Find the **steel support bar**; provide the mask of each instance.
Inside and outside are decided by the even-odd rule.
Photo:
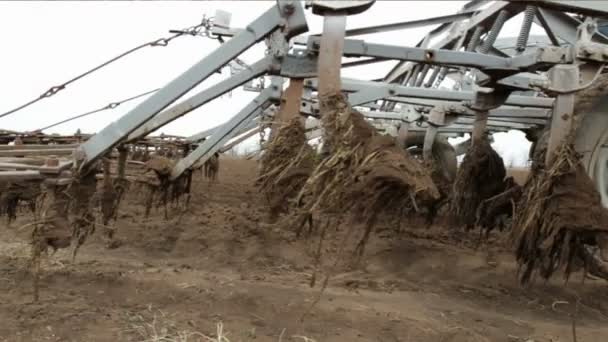
[[[261,76],[267,72],[272,62],[272,57],[268,56],[251,65],[249,69],[247,69],[210,87],[158,114],[145,124],[128,136],[127,141],[133,141],[149,134],[161,127],[198,108],[218,97],[257,77]]]
[[[270,100],[274,94],[273,89],[265,89],[250,103],[231,119],[227,122],[217,131],[200,145],[186,157],[182,159],[176,164],[171,173],[171,179],[173,180],[179,177],[185,171],[197,162],[204,163],[228,141],[241,131],[253,117],[257,113],[257,109],[264,107]]]
[[[5,170],[36,170],[40,169],[40,166],[36,166],[32,165],[15,163],[6,163],[0,162],[0,169]]]
[[[186,141],[192,143],[196,143],[212,135],[222,127],[226,123],[221,123],[223,124],[218,125],[206,130],[200,132],[187,138],[186,137]],[[256,118],[263,112],[263,108],[258,108],[254,114],[254,118],[243,130],[249,130],[253,128],[258,125]]]
[[[7,182],[21,181],[28,180],[39,180],[44,178],[39,171],[31,170],[26,170],[22,171],[0,171],[0,183]]]
[[[443,16],[427,18],[419,20],[381,25],[358,28],[346,30],[345,35],[346,37],[393,31],[427,26],[445,23],[449,23],[470,18],[475,12],[473,11],[467,11]],[[318,34],[313,36],[320,36]]]
[[[289,27],[289,37],[307,31],[305,15],[300,3],[295,1],[288,3],[279,3],[268,10],[248,26],[246,30],[242,31],[193,66],[136,107],[117,121],[107,126],[79,147],[80,169],[86,170],[94,161],[107,151],[123,140],[139,127],[174,101],[192,89],[212,74],[251,46],[267,37],[271,33],[281,27]]]
[[[436,49],[446,49],[457,40],[461,37],[462,33],[466,34],[470,30],[480,25],[484,26],[489,23],[498,12],[504,9],[507,9],[518,4],[513,4],[506,1],[496,1],[489,7],[479,12],[475,15],[471,17],[464,27],[457,28],[459,27],[452,26],[451,30],[446,37],[436,44],[434,44],[429,48]],[[391,83],[404,74],[408,72],[412,67],[412,63],[401,62],[394,67],[387,75],[384,79],[387,82]]]
[[[31,165],[40,166],[44,165],[45,161],[44,159],[40,158],[30,158],[10,157],[0,157],[0,162],[5,163],[11,163],[26,164]]]
[[[258,126],[254,128],[245,133],[238,137],[233,141],[230,142],[222,147],[219,152],[224,153],[231,149],[245,140],[255,135],[256,134],[258,134],[262,127]]]
[[[583,14],[590,16],[608,17],[608,4],[604,1],[599,1],[595,0],[591,1],[587,0],[578,0],[574,1],[568,0],[536,0],[528,2],[532,2],[538,6],[549,8],[564,12],[573,12]]]
[[[29,149],[27,150],[34,149],[38,150],[49,149],[49,150],[56,149],[62,149],[71,148],[73,149],[79,146],[79,144],[57,144],[53,145],[45,144],[23,144],[21,145],[0,145],[0,151],[20,149]]]
[[[371,57],[395,60],[407,61],[437,65],[449,65],[462,66],[482,69],[494,69],[515,70],[512,59],[480,54],[472,52],[456,51],[440,49],[430,49],[371,43],[360,40],[346,39],[344,42],[344,48],[343,55],[346,57]],[[319,43],[320,38],[312,37],[312,46]]]
[[[446,101],[464,101],[473,102],[475,93],[472,91],[452,91],[435,89],[419,88],[414,88],[385,83],[364,81],[348,79],[343,79],[342,84],[343,90],[355,93],[349,95],[349,102],[352,106],[356,106],[382,99],[388,99],[391,101],[407,103],[408,98],[416,98]],[[553,99],[549,98],[515,95],[510,95],[504,105],[540,108],[552,108],[553,104]],[[309,82],[307,86],[314,86],[314,82]]]
[[[550,130],[545,161],[547,166],[551,164],[553,160],[555,152],[560,144],[564,143],[566,136],[572,132],[572,126],[574,113],[575,93],[568,93],[566,94],[559,94],[556,98],[552,115]],[[579,68],[575,65],[557,65],[549,73],[552,84],[560,85],[560,87],[566,87],[579,84]]]
[[[71,155],[75,149],[71,148],[66,149],[28,149],[12,150],[8,150],[0,151],[0,157],[23,156],[48,156],[55,155],[53,156],[67,155]]]

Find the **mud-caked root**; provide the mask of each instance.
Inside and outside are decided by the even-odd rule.
[[[117,177],[113,179],[111,171],[111,165],[109,160],[105,158],[103,166],[104,177],[99,194],[99,207],[101,215],[101,221],[105,237],[109,239],[109,242],[113,239],[115,232],[114,228],[109,225],[112,220],[116,221],[118,214],[118,210],[127,190],[129,189],[130,183],[126,178]]]
[[[310,218],[321,218],[321,213],[340,216],[339,221],[344,219],[350,227],[357,227],[356,231],[362,234],[356,247],[357,254],[361,256],[365,245],[379,216],[402,215],[405,207],[416,207],[418,202],[422,203],[439,197],[438,190],[421,164],[414,160],[389,137],[379,135],[363,116],[349,106],[342,94],[321,97],[321,107],[322,121],[325,129],[324,144],[328,144],[330,155],[320,162],[304,185],[297,199],[299,213],[296,224],[315,221]]]
[[[305,129],[299,118],[295,117],[280,127],[277,133],[266,147],[265,151],[260,160],[261,167],[259,171],[259,176],[256,180],[256,185],[258,185],[268,204],[271,218],[276,218],[279,214],[287,212],[291,202],[297,195],[312,172],[315,164],[315,153],[313,149],[307,142]]]
[[[521,197],[523,190],[521,186],[516,183],[512,177],[508,177],[504,183],[504,191],[501,193],[482,201],[477,209],[475,225],[479,230],[480,238],[481,238],[485,232],[486,238],[491,231],[497,228],[502,231],[506,227],[510,227],[510,224],[507,224],[508,219],[512,219],[516,204]]]
[[[537,273],[543,280],[551,277],[555,271],[563,269],[566,280],[574,269],[577,262],[586,260],[585,245],[597,245],[599,235],[608,233],[608,211],[602,207],[600,195],[596,191],[594,185],[579,160],[573,146],[572,139],[568,138],[556,151],[554,160],[549,168],[541,167],[537,164],[524,187],[523,195],[517,206],[512,226],[512,237],[520,270],[519,276],[522,283],[529,283]],[[544,153],[537,157],[544,159]]]
[[[506,172],[502,158],[498,154],[491,146],[487,138],[484,137],[472,143],[467,151],[461,164],[457,172],[450,203],[450,212],[453,220],[456,225],[463,225],[468,228],[473,228],[476,220],[476,213],[481,202],[498,194],[504,191],[505,187],[504,181]]]
[[[25,205],[30,212],[34,213],[36,210],[36,199],[40,194],[40,186],[38,182],[12,182],[4,185],[2,189],[0,189],[0,216],[6,216],[9,224],[16,219],[21,206]]]
[[[437,189],[439,194],[439,198],[431,198],[428,203],[422,203],[426,210],[425,216],[426,224],[431,225],[437,217],[441,209],[448,205],[453,187],[453,180],[448,179],[444,171],[444,166],[437,160],[433,157],[432,159],[423,161],[423,167],[426,169]]]
[[[148,216],[152,207],[158,208],[163,207],[165,218],[168,218],[167,204],[179,205],[181,200],[185,198],[184,204],[187,205],[189,200],[191,187],[192,173],[190,170],[184,172],[181,176],[174,180],[170,180],[170,174],[176,162],[170,159],[164,157],[154,156],[145,165],[145,173],[137,180],[148,188],[148,194],[145,200],[146,210],[146,216]]]

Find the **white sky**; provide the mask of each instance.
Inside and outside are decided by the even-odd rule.
[[[6,111],[38,96],[52,86],[60,83],[139,44],[169,35],[168,29],[180,29],[199,23],[203,15],[212,16],[217,8],[232,12],[231,26],[242,28],[273,5],[275,1],[229,1],[173,2],[156,1],[104,2],[34,2],[0,1],[0,30],[4,32],[2,44],[2,60],[0,67],[0,112]],[[205,38],[186,36],[172,41],[169,46],[146,48],[70,85],[66,89],[23,110],[0,120],[0,128],[21,131],[33,130],[61,120],[164,85],[202,58],[220,44],[216,41]],[[466,1],[377,1],[369,10],[361,14],[348,17],[347,26],[351,28],[412,20],[455,13]],[[179,119],[158,131],[170,134],[189,135],[226,121],[257,95],[237,88],[230,96],[226,95]],[[132,101],[113,110],[106,111],[56,127],[46,133],[73,134],[79,127],[84,132],[96,132],[125,113],[141,101]],[[434,26],[365,36],[359,38],[373,42],[413,46]],[[343,70],[343,76],[362,79],[374,79],[385,75],[395,62],[388,62]],[[526,141],[516,134],[508,134],[504,140],[506,148],[496,147],[507,159],[511,153],[519,157],[527,147]],[[306,11],[311,34],[321,32],[323,18]],[[262,43],[241,56],[250,64],[263,56],[264,45]],[[214,75],[185,96],[191,95],[228,76],[227,68],[222,75]],[[516,20],[505,25],[502,35],[516,35],[519,25]]]

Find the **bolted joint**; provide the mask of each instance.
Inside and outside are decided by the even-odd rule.
[[[45,160],[45,166],[48,167],[56,167],[59,165],[59,161],[57,157],[55,156],[51,156]]]
[[[510,94],[510,90],[501,88],[490,89],[486,88],[480,88],[475,92],[473,104],[468,104],[470,108],[476,111],[486,111],[497,108],[504,104],[504,103]]]
[[[442,106],[434,106],[430,111],[427,121],[430,124],[434,126],[444,126],[445,124],[445,119],[446,111],[444,107]]]
[[[338,1],[318,0],[306,1],[306,8],[312,8],[313,14],[320,15],[329,15],[334,14],[349,15],[353,15],[361,13],[367,10],[374,4],[375,0],[342,0]]]
[[[590,42],[580,42],[575,46],[576,58],[583,60],[603,62],[608,61],[608,45],[598,43]]]
[[[285,1],[281,2],[282,4],[282,12],[285,16],[289,16],[293,14],[295,11],[295,5],[294,5],[292,0],[288,0],[290,1]]]

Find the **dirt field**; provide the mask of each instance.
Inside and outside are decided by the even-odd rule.
[[[507,177],[512,176],[516,183],[520,185],[524,185],[527,179],[529,173],[529,169],[527,168],[508,168],[507,171]]]
[[[98,233],[85,245],[73,264],[68,251],[59,251],[45,262],[39,302],[32,303],[31,277],[27,269],[29,229],[16,230],[28,221],[25,216],[8,227],[3,222],[0,237],[0,341],[209,341],[200,334],[216,339],[219,325],[229,341],[393,341],[416,342],[514,341],[573,341],[573,318],[578,342],[608,341],[608,283],[587,278],[583,285],[579,273],[566,285],[559,279],[549,283],[536,283],[527,288],[518,286],[514,262],[500,235],[493,235],[491,244],[474,249],[477,234],[454,232],[439,226],[428,229],[413,223],[398,235],[391,230],[381,230],[375,234],[360,268],[335,275],[318,304],[301,320],[319,293],[320,285],[308,287],[312,272],[311,241],[295,239],[292,233],[265,222],[266,211],[253,184],[256,162],[222,158],[219,182],[210,186],[196,174],[195,195],[188,212],[164,222],[161,211],[143,219],[144,205],[137,201],[138,191],[130,191],[127,206],[122,208],[117,234],[122,243],[118,249],[106,249]]]

